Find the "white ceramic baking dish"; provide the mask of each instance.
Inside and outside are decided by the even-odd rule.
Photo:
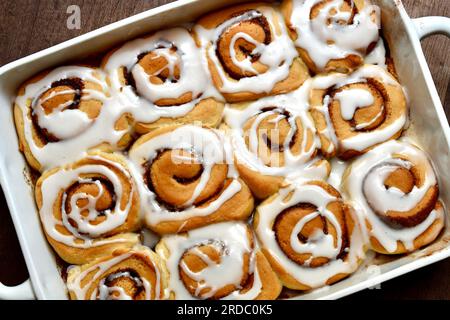
[[[27,178],[27,167],[22,155],[18,150],[18,143],[13,121],[12,104],[16,90],[22,82],[40,71],[97,53],[150,31],[190,21],[207,12],[241,0],[181,0],[148,11],[99,29],[11,63],[0,68],[0,180],[18,236],[31,279],[16,287],[6,287],[0,284],[0,298],[9,299],[67,299],[66,289],[52,251],[47,242],[41,229],[31,188]],[[420,45],[420,39],[435,33],[443,33],[450,37],[450,19],[442,17],[427,17],[410,20],[400,0],[374,0],[382,9],[383,31],[388,40],[399,76],[409,95],[412,129],[408,131],[408,135],[413,135],[432,158],[440,178],[441,196],[445,204],[450,208],[450,129],[435,86]],[[450,224],[447,222],[447,229],[437,242],[423,250],[402,258],[388,261],[374,260],[370,265],[378,265],[362,269],[351,277],[334,285],[295,297],[299,299],[333,299],[342,297],[443,259],[450,256]]]

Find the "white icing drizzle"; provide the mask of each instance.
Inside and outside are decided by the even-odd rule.
[[[325,136],[330,142],[328,148],[326,152],[331,154],[335,150],[337,145],[338,145],[338,139],[336,136],[328,110],[328,106],[330,102],[331,99],[329,95],[326,95],[323,100],[323,104],[320,106],[314,106],[311,108],[319,111],[324,115],[326,123],[326,127],[325,128],[318,131],[318,133]]]
[[[126,294],[125,290],[121,287],[115,286],[106,286],[106,279],[112,280],[123,277],[129,278],[134,282],[136,286],[145,288],[146,296],[146,300],[150,300],[150,287],[149,283],[146,279],[140,280],[142,279],[134,277],[128,272],[118,272],[120,273],[113,274],[107,277],[102,279],[99,284],[99,300],[132,300],[132,297]]]
[[[361,130],[368,127],[377,121],[383,115],[384,111],[384,106],[382,106],[382,107],[377,115],[371,120],[367,122],[359,124],[358,123],[355,127],[356,130]]]
[[[407,118],[406,114],[404,114],[396,120],[389,126],[384,129],[386,130],[380,130],[369,132],[364,132],[347,139],[341,141],[342,147],[346,150],[354,150],[361,151],[369,147],[390,139],[396,133],[400,131],[405,125]]]
[[[443,208],[433,210],[424,221],[414,227],[398,229],[385,224],[372,209],[406,211],[417,205],[429,188],[438,182],[432,167],[424,152],[404,142],[389,141],[373,149],[355,161],[348,176],[342,181],[347,163],[333,158],[329,183],[338,190],[343,184],[360,219],[352,234],[347,260],[334,260],[340,252],[342,231],[336,217],[325,207],[337,199],[318,186],[302,184],[305,180],[326,179],[326,166],[315,166],[313,156],[321,141],[315,136],[311,147],[306,147],[306,131],[317,133],[309,114],[308,95],[311,89],[337,88],[374,77],[388,85],[400,86],[386,70],[386,49],[379,35],[380,12],[376,5],[367,5],[355,16],[351,25],[341,26],[337,21],[350,19],[350,14],[338,10],[345,0],[331,0],[322,8],[318,17],[311,21],[309,15],[311,8],[322,0],[294,0],[291,22],[299,35],[294,44],[306,50],[318,68],[324,68],[330,59],[341,59],[351,54],[363,57],[370,44],[377,42],[376,46],[365,58],[366,65],[349,75],[331,74],[308,80],[296,91],[251,102],[244,110],[225,108],[225,121],[232,130],[230,139],[220,132],[187,125],[148,141],[130,152],[131,174],[120,165],[99,156],[87,156],[118,168],[129,179],[137,178],[141,199],[142,211],[149,225],[172,220],[178,221],[212,214],[242,189],[232,158],[265,175],[284,176],[291,186],[281,190],[276,198],[258,208],[259,223],[255,230],[262,244],[297,281],[315,288],[324,285],[329,278],[339,273],[352,273],[364,255],[363,246],[372,234],[387,251],[394,252],[400,240],[408,250],[414,249],[414,240],[437,220],[444,220]],[[287,78],[294,59],[298,56],[280,13],[265,5],[232,18],[211,31],[196,24],[194,28],[202,47],[198,48],[189,32],[182,27],[161,31],[147,38],[130,41],[110,56],[104,70],[75,66],[56,68],[36,82],[26,86],[24,94],[15,98],[24,119],[24,134],[31,152],[44,170],[66,164],[87,155],[87,151],[105,142],[115,147],[125,132],[114,129],[117,120],[125,113],[131,114],[136,121],[150,123],[162,118],[174,118],[186,115],[202,100],[208,98],[223,99],[211,83],[206,57],[216,65],[222,84],[220,90],[224,93],[252,92],[269,94],[277,83]],[[46,232],[53,240],[77,248],[88,248],[125,240],[101,237],[126,222],[132,199],[122,208],[123,187],[114,171],[103,165],[90,164],[74,169],[61,169],[43,181],[41,219]],[[238,289],[223,299],[254,299],[261,293],[262,285],[255,254],[258,244],[252,247],[247,225],[241,222],[225,222],[193,230],[185,234],[165,236],[162,240],[170,253],[166,261],[170,273],[169,286],[178,299],[193,299],[179,278],[179,268],[199,284],[196,294],[207,288],[212,289],[201,298],[211,297],[219,289],[232,282]],[[144,164],[153,160],[162,149],[180,149],[195,153],[203,168],[200,181],[183,211],[171,212],[157,202],[157,197],[143,181]],[[257,130],[260,123],[281,110],[288,111],[292,118],[288,120],[292,129],[285,141],[290,141],[296,129],[295,118],[302,120],[304,142],[298,155],[292,154],[288,144],[284,144],[285,167],[268,166],[257,156],[258,148]],[[328,264],[317,268],[308,268],[312,258],[302,266],[289,259],[278,245],[272,227],[277,215],[286,209],[302,202],[314,204],[318,209],[297,222],[290,237],[291,247],[298,253],[306,253],[332,259]],[[271,43],[267,45],[258,42],[246,33],[238,32],[231,40],[229,50],[232,61],[239,69],[257,75],[234,81],[223,69],[216,53],[218,38],[228,27],[261,16],[267,18],[271,31]],[[68,281],[67,286],[79,299],[131,299],[121,287],[108,287],[103,277],[90,297],[86,297],[89,287],[111,268],[132,256],[132,251],[91,266]],[[328,126],[319,133],[327,136],[331,142],[328,153],[337,147],[361,151],[388,139],[406,125],[407,115],[403,115],[384,129],[361,133],[348,139],[338,141],[328,111],[331,97],[326,95],[322,106],[314,107],[324,113]],[[385,189],[383,180],[398,167],[408,169],[417,164],[425,166],[425,183],[406,194],[396,188]],[[234,179],[218,198],[205,207],[197,208],[193,204],[208,183],[213,166],[220,163],[228,163],[228,178]],[[353,89],[336,93],[335,98],[340,102],[342,119],[351,121],[357,109],[371,105],[375,98],[365,90]],[[169,77],[161,85],[152,84],[147,73],[138,63],[138,56],[149,51],[168,60]],[[81,101],[96,100],[102,104],[99,115],[92,120],[82,110],[67,108],[76,101],[67,101],[46,114],[42,104],[60,95],[81,95]],[[65,212],[66,193],[62,199],[62,222],[53,216],[53,206],[60,192],[76,182],[96,184],[98,195],[76,194],[70,199],[71,213]],[[96,225],[89,223],[98,216],[94,206],[106,191],[100,181],[79,176],[99,173],[108,180],[114,188],[115,208],[104,212],[106,220]],[[309,221],[320,215],[326,217],[336,229],[338,241],[336,247],[332,237],[319,230],[304,244],[296,236]],[[153,288],[158,300],[161,282],[160,269],[148,255],[156,274],[156,288],[143,278],[135,278],[128,271],[110,275],[114,278],[128,277],[145,290],[145,298],[150,300]],[[56,81],[75,78],[98,85],[101,89],[66,90],[52,93],[42,98]],[[251,56],[239,61],[235,48],[236,42],[242,39],[256,46],[251,54],[269,69],[259,74],[252,65]],[[33,138],[33,124],[30,113],[37,118],[38,125],[59,139],[40,148]],[[184,253],[190,250],[209,266],[196,274],[180,261]],[[253,276],[253,286],[245,293],[240,292],[243,274],[244,254],[250,254],[250,272]],[[178,98],[188,92],[192,93],[193,100],[182,105],[161,107],[154,104],[157,100]],[[216,263],[194,246],[212,245],[222,254],[220,264]],[[136,88],[120,83],[121,67],[126,67],[135,80]],[[256,114],[256,119],[250,131],[250,149],[245,145],[243,125]],[[146,245],[153,246],[160,238],[146,230],[143,234]],[[368,127],[382,116],[383,110],[369,122],[356,125],[356,131]],[[370,222],[372,229],[361,232],[359,224],[365,225],[364,218]],[[69,236],[59,232],[56,226],[62,226],[71,232]],[[287,118],[280,113],[272,120],[275,124]],[[83,278],[94,272],[92,279],[82,286]],[[77,204],[80,199],[87,200],[87,205],[81,208]],[[392,157],[397,154],[406,155],[409,161]],[[175,67],[180,68],[179,80],[174,77]],[[274,110],[262,112],[264,108],[276,106]],[[76,222],[77,229],[69,221]],[[106,80],[108,74],[111,88]]]
[[[397,241],[401,241],[409,251],[414,248],[414,240],[424,232],[434,221],[443,219],[444,211],[440,209],[433,210],[424,221],[414,227],[406,228],[394,228],[382,221],[372,209],[374,207],[381,212],[387,212],[388,210],[407,211],[415,207],[421,200],[430,187],[436,185],[437,181],[434,171],[427,157],[422,151],[407,143],[399,141],[388,141],[370,151],[352,163],[350,173],[343,182],[348,195],[361,218],[367,219],[373,228],[367,232],[366,237],[375,236],[382,246],[391,253],[397,249]],[[383,182],[388,174],[399,168],[409,169],[413,166],[423,166],[425,179],[421,187],[414,186],[410,193],[406,194],[396,188],[385,188]],[[394,155],[401,155],[409,160],[400,159]],[[364,197],[365,193],[369,198]],[[369,200],[372,206],[368,204]]]
[[[358,108],[363,108],[372,105],[374,102],[374,98],[371,93],[366,90],[360,89],[352,89],[339,92],[333,97],[340,102],[341,113],[343,120],[351,120],[354,116],[355,113]]]
[[[226,201],[230,199],[241,190],[242,186],[237,177],[236,171],[230,161],[230,149],[228,140],[220,131],[207,129],[191,125],[187,125],[178,128],[172,131],[158,136],[131,150],[129,156],[131,162],[131,166],[139,186],[140,190],[142,209],[145,214],[146,222],[150,225],[155,225],[163,221],[179,221],[186,220],[192,217],[206,216],[211,214],[218,210]],[[186,209],[182,211],[170,211],[159,204],[154,193],[149,189],[144,180],[145,169],[144,164],[152,162],[161,150],[185,150],[196,155],[198,162],[202,164],[203,170],[197,186],[191,198],[185,205]],[[222,192],[219,197],[204,207],[197,207],[192,205],[205,187],[210,178],[210,173],[215,164],[228,164],[228,178],[234,179]],[[193,160],[189,158],[189,164]],[[175,160],[184,160],[178,158]]]
[[[114,147],[124,135],[125,131],[115,131],[115,124],[123,114],[131,114],[136,121],[151,123],[163,117],[172,118],[184,116],[190,111],[203,99],[212,97],[218,100],[223,100],[210,81],[206,65],[188,30],[176,28],[159,32],[147,39],[138,39],[127,43],[110,57],[105,67],[111,81],[112,90],[108,89],[103,71],[85,67],[71,66],[58,68],[52,71],[42,79],[25,87],[25,94],[16,98],[16,104],[20,107],[24,121],[24,134],[32,154],[42,166],[42,171],[80,159],[85,155],[86,151],[103,143],[107,143]],[[102,103],[101,112],[95,120],[91,120],[81,110],[63,109],[72,103],[72,100],[65,103],[46,115],[39,105],[32,110],[37,114],[38,124],[61,139],[57,142],[49,142],[43,148],[37,145],[32,136],[33,124],[29,114],[29,105],[40,104],[58,95],[77,93],[65,91],[53,93],[44,100],[39,100],[41,95],[50,88],[52,83],[69,78],[77,78],[100,85],[103,92],[87,89],[83,90],[82,100],[95,99]],[[171,73],[177,60],[168,52],[173,45],[176,47],[180,62],[180,79],[173,83],[170,76],[163,85],[156,85],[149,82],[149,77],[137,63],[139,54],[155,50],[159,55],[167,58]],[[192,92],[193,100],[183,105],[159,107],[153,103],[162,98],[179,98],[182,94]],[[142,97],[137,95],[131,86],[120,84],[119,73],[122,66],[129,68],[135,77],[137,88]],[[195,82],[191,77],[195,74]]]
[[[299,89],[287,94],[263,98],[251,103],[243,109],[227,107],[224,113],[224,120],[231,130],[230,134],[236,157],[238,162],[264,175],[277,176],[282,176],[291,181],[302,179],[325,179],[328,172],[326,165],[317,165],[314,156],[316,151],[320,146],[320,142],[315,135],[316,130],[313,121],[308,112],[308,97],[311,81],[307,80]],[[289,134],[284,141],[276,142],[283,145],[284,155],[284,167],[271,165],[266,165],[259,156],[258,129],[260,123],[267,118],[279,114],[279,115],[271,120],[275,124],[282,120],[287,119],[291,128]],[[297,129],[296,120],[300,119],[302,126],[303,139],[300,152],[297,154],[293,154],[289,145]],[[249,148],[245,141],[246,134],[243,128],[246,122],[256,115],[257,116],[248,134],[249,140]],[[308,139],[307,136],[309,130],[314,136],[311,146],[307,146]],[[276,107],[274,110],[266,111],[263,109]],[[288,112],[291,117],[281,114],[284,112]],[[280,150],[270,150],[269,152],[277,152]],[[278,162],[278,157],[273,162]]]
[[[325,285],[326,281],[336,274],[343,273],[353,273],[357,268],[360,260],[364,258],[364,245],[362,235],[358,224],[356,224],[353,232],[350,236],[350,246],[348,250],[346,260],[338,259],[338,255],[342,248],[342,241],[338,240],[336,247],[330,235],[326,235],[320,232],[314,235],[314,240],[307,243],[301,243],[297,236],[308,221],[319,215],[324,217],[335,227],[337,234],[337,238],[341,239],[342,232],[341,227],[333,213],[326,208],[329,203],[340,200],[329,194],[322,188],[315,185],[301,184],[294,184],[284,189],[281,189],[278,195],[270,201],[258,207],[259,224],[255,227],[255,231],[261,244],[292,277],[302,284],[315,288]],[[312,257],[327,257],[331,259],[328,263],[320,267],[310,268],[307,263],[303,265],[297,264],[286,255],[277,242],[273,227],[276,218],[283,211],[300,203],[310,203],[316,207],[317,211],[306,216],[297,223],[292,233],[290,243],[292,248],[298,253],[312,253]]]
[[[382,128],[377,128],[371,131],[362,131],[355,135],[346,139],[340,140],[336,137],[330,117],[328,107],[331,99],[328,95],[324,97],[323,106],[315,106],[314,108],[322,112],[327,120],[328,129],[320,133],[326,136],[335,146],[338,145],[344,150],[353,150],[362,151],[369,147],[388,140],[403,128],[404,128],[407,122],[407,114],[404,113],[389,125]],[[379,66],[371,65],[365,65],[356,71],[348,76],[340,73],[335,73],[323,76],[318,76],[313,79],[312,89],[327,89],[332,87],[337,89],[346,85],[356,83],[365,82],[370,78],[374,78],[388,85],[400,87],[400,85],[389,73]],[[343,119],[347,120],[352,118],[357,108],[365,107],[369,104],[373,103],[373,96],[365,90],[357,89],[349,89],[338,93],[334,96],[341,101],[341,114]],[[361,129],[370,125],[380,117],[382,112],[379,112],[370,122],[361,124],[355,127],[356,130]]]
[[[374,103],[374,98],[371,93],[365,90],[361,89],[352,89],[343,91],[337,93],[334,98],[339,101],[340,105],[341,115],[343,119],[348,121],[353,119],[355,113],[358,108],[362,108],[370,106]],[[375,117],[368,122],[356,125],[354,129],[359,130],[366,128],[378,120],[382,116],[384,111],[384,106]]]
[[[339,158],[334,158],[330,160],[331,167],[331,171],[328,179],[327,182],[336,189],[340,191],[341,191],[341,186],[342,178],[346,169],[348,165],[349,164],[345,161],[337,159]]]
[[[254,278],[252,288],[244,294],[237,290],[222,299],[238,299],[247,300],[254,299],[260,294],[262,286],[254,253],[251,240],[248,235],[248,226],[241,222],[224,222],[193,230],[184,235],[172,235],[163,237],[162,242],[169,252],[165,260],[170,275],[169,282],[169,290],[175,294],[176,299],[195,299],[186,288],[179,277],[179,267],[183,270],[189,278],[193,279],[199,284],[196,290],[198,295],[206,288],[210,289],[209,293],[202,294],[202,298],[207,298],[211,297],[220,289],[232,283],[236,288],[241,289],[241,281],[244,275],[244,255],[247,254],[251,255],[249,273],[253,274]],[[198,272],[193,272],[186,265],[182,263],[183,254],[188,251],[196,255],[206,263],[207,267]],[[206,245],[213,246],[217,251],[221,253],[220,262],[217,264],[196,247]],[[165,256],[164,252],[159,252],[158,247],[157,250],[162,256]]]
[[[104,163],[113,166],[121,172],[127,178],[132,179],[131,175],[120,165],[99,156],[90,156],[86,159],[91,159],[99,162],[99,164],[94,164],[84,165],[74,169],[61,169],[44,179],[41,186],[42,200],[42,206],[39,211],[44,228],[46,232],[52,239],[69,246],[79,248],[89,248],[115,242],[121,242],[121,239],[101,239],[102,235],[111,231],[125,223],[132,203],[132,196],[129,197],[129,201],[123,209],[121,205],[123,196],[123,190],[121,182],[114,171],[107,167]],[[100,175],[108,180],[114,189],[115,205],[114,209],[108,210],[104,212],[105,220],[97,224],[90,223],[97,218],[98,213],[95,209],[96,203],[105,190],[100,182],[85,178],[81,178],[81,176],[91,174]],[[65,206],[67,196],[64,192],[60,209],[62,216],[62,221],[59,221],[54,214],[54,206],[61,191],[66,189],[76,182],[82,183],[95,183],[98,189],[98,193],[95,197],[88,194],[76,194],[71,199],[71,212],[67,214]],[[66,235],[57,230],[57,226],[62,226],[70,232],[70,235]],[[77,204],[78,199],[88,200],[88,204],[80,208]],[[68,221],[70,220],[76,223],[76,228]],[[133,193],[134,185],[129,193]],[[85,215],[86,210],[90,213]]]
[[[114,146],[125,132],[114,131],[114,124],[123,112],[113,97],[107,97],[109,90],[105,81],[105,77],[101,70],[84,67],[69,66],[55,69],[40,80],[26,86],[24,94],[17,97],[15,102],[22,112],[22,116],[24,120],[24,133],[26,141],[32,154],[41,165],[44,170],[68,163],[85,155],[87,150],[105,142]],[[76,78],[97,84],[102,88],[102,92],[90,89],[83,89],[82,100],[96,99],[103,104],[99,116],[94,120],[89,120],[84,112],[76,109],[63,109],[72,102],[70,101],[56,108],[46,116],[40,105],[45,101],[59,95],[74,93],[66,90],[51,94],[44,100],[40,100],[41,95],[50,88],[52,84],[58,81],[72,78]],[[57,142],[50,142],[40,148],[33,139],[33,125],[30,115],[30,102],[32,112],[36,112],[38,123],[62,139]]]
[[[92,122],[85,113],[78,110],[66,109],[69,106],[75,101],[71,100],[53,109],[50,114],[45,114],[45,110],[40,106],[45,102],[58,96],[72,94],[76,94],[78,90],[64,90],[56,93],[54,90],[49,96],[44,99],[39,99],[39,100],[33,109],[33,113],[37,116],[39,127],[47,130],[60,139],[68,139],[80,134],[80,132],[84,131]],[[105,97],[104,94],[95,90],[90,90],[86,89],[82,91],[89,95],[81,97],[81,100],[91,100],[95,97],[100,98]],[[62,122],[65,126],[60,126]]]
[[[325,257],[331,259],[336,258],[339,253],[342,246],[342,231],[336,218],[331,214],[325,214],[325,217],[330,220],[332,224],[337,231],[337,244],[335,247],[333,236],[329,234],[325,234],[322,230],[317,229],[313,235],[309,239],[310,242],[302,243],[298,237],[298,235],[303,229],[308,222],[322,215],[319,211],[315,211],[302,219],[295,225],[291,234],[290,241],[292,248],[298,253],[309,253],[314,257],[320,256],[321,257]]]
[[[313,80],[312,88],[321,89],[327,89],[333,86],[337,88],[341,87],[347,84],[362,82],[366,82],[367,78],[374,78],[388,85],[400,86],[393,76],[380,67],[375,65],[364,65],[358,69],[354,72],[348,75],[339,73],[333,73],[326,75],[322,75],[316,76]]]
[[[261,6],[255,9],[247,11],[224,22],[215,29],[207,29],[197,24],[194,29],[200,41],[204,55],[210,59],[217,67],[221,82],[220,91],[226,93],[251,92],[256,93],[270,93],[273,89],[276,83],[280,82],[288,77],[291,65],[296,57],[298,56],[294,46],[287,33],[283,17],[279,13],[269,6]],[[233,79],[229,77],[225,70],[221,67],[221,63],[216,54],[217,47],[217,43],[222,33],[230,27],[243,21],[247,21],[261,16],[265,17],[270,27],[272,38],[270,44],[259,43],[249,35],[242,32],[236,33],[230,43],[229,51],[232,60],[234,64],[244,71],[251,71],[255,76],[242,78],[238,80]],[[267,66],[268,70],[263,73],[259,73],[252,67],[252,63],[249,56],[240,62],[236,55],[234,44],[239,39],[243,39],[255,45],[252,55],[259,55],[259,62]]]
[[[109,269],[112,268],[120,263],[133,256],[134,251],[126,253],[94,265],[81,272],[71,279],[70,275],[67,284],[68,289],[73,293],[78,300],[130,300],[133,298],[126,294],[123,288],[115,286],[109,288],[105,283],[107,277],[101,279]],[[137,285],[144,288],[146,300],[150,300],[153,288],[149,281],[144,278],[133,278],[129,272],[119,272],[107,276],[113,278],[128,277],[134,280]],[[161,289],[161,276],[159,268],[153,261],[151,256],[144,251],[139,251],[139,254],[144,254],[152,265],[156,278],[156,284],[154,289],[156,301],[160,299],[159,293]],[[87,295],[88,291],[94,282],[101,278],[97,288],[94,289],[89,297]],[[89,275],[94,272],[95,272],[91,279],[83,285],[82,283],[87,275]]]
[[[377,44],[373,50],[366,56],[365,61],[366,64],[372,64],[377,65],[385,69],[387,69],[386,60],[386,51],[383,39],[380,38],[377,43]]]
[[[168,118],[174,118],[184,116],[189,112],[203,99],[211,97],[221,100],[211,83],[201,56],[200,50],[196,45],[194,40],[188,31],[182,28],[175,28],[157,32],[149,38],[136,39],[127,43],[110,56],[105,66],[105,71],[109,74],[112,88],[125,111],[132,115],[136,121],[151,123],[163,117]],[[169,69],[170,75],[163,84],[153,84],[150,80],[150,76],[138,63],[139,55],[152,52],[166,59],[168,66],[163,67]],[[160,107],[154,103],[161,99],[176,99],[189,92],[192,93],[193,100],[181,105]],[[131,72],[136,84],[136,90],[130,85],[121,83],[122,73],[122,66]],[[176,65],[180,71],[179,79],[175,81],[173,76]],[[169,51],[176,47],[175,55]]]
[[[380,24],[380,10],[378,6],[372,5],[367,5],[353,17],[353,23],[346,25],[340,25],[338,21],[348,21],[352,15],[348,12],[343,12],[339,9],[344,4],[344,0],[334,0],[326,3],[320,10],[319,15],[310,21],[310,13],[313,7],[324,0],[293,0],[293,9],[290,22],[297,32],[298,37],[295,42],[296,45],[304,49],[308,52],[310,57],[319,69],[323,69],[330,60],[337,59],[342,59],[352,54],[357,56],[364,57],[363,54],[370,44],[378,41]],[[376,21],[371,20],[374,13],[376,16]],[[331,24],[326,23],[331,19]],[[355,6],[352,0],[352,6]],[[334,15],[331,12],[336,11]]]

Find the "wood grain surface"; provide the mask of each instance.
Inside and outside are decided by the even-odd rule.
[[[59,0],[0,0],[0,66],[40,50],[121,19],[172,1],[167,0]],[[346,299],[450,299],[450,258],[443,261],[382,284],[380,289],[365,290]],[[11,286],[20,283],[28,277],[27,271],[3,195],[0,190],[0,282]],[[450,65],[449,58],[450,40],[443,36],[434,36],[423,41],[422,45],[440,96],[445,108],[448,119],[450,115]],[[411,17],[437,15],[450,16],[450,0],[402,0]],[[66,26],[68,15],[66,11],[69,5],[78,5],[81,9],[81,30],[69,30]]]

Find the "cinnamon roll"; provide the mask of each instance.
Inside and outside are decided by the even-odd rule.
[[[364,59],[375,47],[379,40],[380,18],[380,10],[378,6],[373,5],[367,0],[283,0],[282,10],[300,55],[311,70],[315,73],[335,71],[346,73],[351,72],[364,63]]]
[[[80,66],[69,66],[55,69],[49,72],[45,72],[28,81],[20,87],[14,106],[15,121],[20,143],[20,148],[24,153],[30,166],[38,171],[43,171],[68,162],[80,157],[86,150],[96,148],[106,150],[112,150],[127,147],[131,139],[128,131],[129,123],[126,115],[120,116],[115,114],[116,110],[115,102],[110,98],[109,89],[103,72],[98,69]]]
[[[130,114],[136,122],[135,128],[138,133],[145,133],[163,125],[191,123],[197,121],[208,127],[214,127],[218,125],[221,119],[223,104],[215,91],[211,89],[207,72],[207,68],[203,66],[200,51],[191,35],[185,28],[175,28],[157,32],[149,37],[135,40],[128,42],[120,48],[108,54],[103,63],[105,69],[109,75],[112,86],[121,102],[125,107],[126,112]]]
[[[206,57],[214,84],[228,102],[238,102],[252,100],[265,96],[289,92],[299,87],[309,76],[306,65],[299,58],[294,46],[287,32],[282,15],[273,7],[266,3],[250,3],[224,9],[207,15],[199,20],[194,29],[197,40],[201,46]]]
[[[39,178],[35,189],[36,201],[45,234],[50,244],[61,258],[70,264],[83,264],[101,256],[110,255],[114,250],[132,248],[139,240],[139,236],[130,232],[136,231],[140,226],[139,197],[137,188],[123,158],[119,155],[94,152],[84,158],[72,164],[47,171]]]
[[[166,264],[169,274],[168,289],[172,298],[179,299],[217,299],[268,300],[277,298],[281,290],[281,284],[264,256],[256,246],[252,231],[244,222],[224,222],[189,231],[185,234],[164,236],[156,248],[157,253],[162,257]]]
[[[257,208],[254,220],[254,228],[264,253],[285,286],[292,289],[301,290],[306,290],[332,284],[344,278],[355,271],[364,257],[364,243],[358,221],[350,207],[343,202],[339,192],[325,182],[319,181],[313,181],[302,184],[289,186],[265,201]]]
[[[166,127],[151,132],[137,140],[131,149],[129,154],[140,189],[146,225],[152,230],[160,234],[175,233],[185,231],[215,222],[246,219],[252,213],[254,200],[249,189],[243,181],[239,179],[233,168],[230,157],[229,144],[223,134],[218,131],[190,125]]]
[[[399,137],[407,124],[408,114],[405,95],[402,86],[395,80],[393,76],[381,67],[372,65],[366,65],[349,75],[345,75],[337,73],[315,77],[313,81],[310,99],[311,113],[314,119],[321,142],[321,150],[324,155],[330,157],[336,155],[345,160],[368,151],[376,145],[391,139],[395,139]]]
[[[344,175],[343,188],[359,213],[367,229],[367,236],[373,250],[387,254],[398,254],[413,251],[434,241],[444,226],[445,215],[442,203],[438,200],[439,194],[438,182],[433,168],[426,155],[418,148],[408,143],[400,141],[390,141],[380,145],[354,161]]]
[[[86,265],[71,267],[68,273],[67,284],[71,300],[158,300],[166,298],[165,291],[167,284],[167,272],[163,263],[158,255],[145,246],[138,245],[130,250],[120,250],[109,256],[94,261]]]
[[[244,103],[237,105],[233,105],[225,110],[225,122],[229,128],[236,160],[236,166],[241,177],[247,184],[257,198],[263,199],[277,192],[286,182],[300,179],[326,179],[330,170],[329,163],[325,160],[316,157],[317,151],[320,147],[320,142],[317,138],[314,123],[308,111],[307,103],[309,90],[309,86],[305,84],[299,89],[287,94],[263,98],[251,103]]]

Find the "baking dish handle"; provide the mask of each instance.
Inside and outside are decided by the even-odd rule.
[[[30,279],[28,279],[21,284],[14,286],[6,286],[0,282],[0,300],[32,300],[36,299]]]
[[[434,34],[443,34],[450,38],[450,18],[438,16],[429,16],[427,17],[423,17],[412,19],[416,29],[419,39],[422,39]]]
[[[26,281],[19,285],[10,287],[3,285],[0,281],[0,300],[31,300],[35,299],[35,297],[31,283],[30,279],[26,280]]]

